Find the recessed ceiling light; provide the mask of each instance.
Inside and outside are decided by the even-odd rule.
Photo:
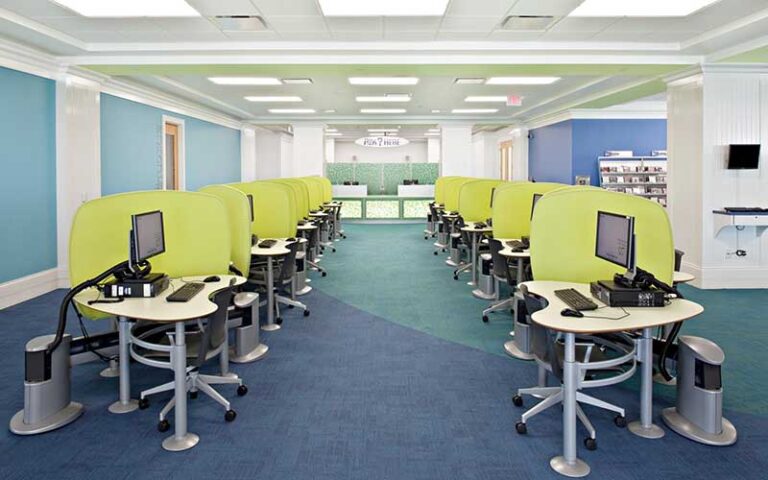
[[[714,3],[719,0],[641,0],[586,0],[568,15],[570,16],[579,17],[678,17],[687,16]]]
[[[312,79],[308,78],[283,78],[282,82],[289,85],[310,85],[313,83]]]
[[[327,133],[337,133],[338,131],[338,129],[334,128],[326,128],[325,131]]]
[[[315,109],[300,109],[302,108],[292,109],[289,108],[285,109],[278,108],[276,109],[268,109],[269,113],[276,114],[310,114],[315,113]]]
[[[356,101],[361,103],[372,102],[383,102],[402,103],[411,101],[410,95],[405,94],[403,95],[396,95],[374,96],[357,96]]]
[[[557,77],[492,77],[485,81],[485,85],[545,85],[557,82],[561,78]]]
[[[415,77],[351,77],[347,79],[351,85],[415,85],[419,83],[419,78]]]
[[[454,83],[460,85],[475,85],[482,84],[484,83],[486,79],[484,78],[456,78]]]
[[[493,113],[497,113],[499,109],[485,109],[479,108],[477,109],[453,109],[451,113],[458,114],[474,114]]]
[[[408,112],[406,109],[402,109],[396,108],[389,109],[383,108],[384,109],[370,108],[364,108],[360,109],[360,113],[367,114],[400,114]]]
[[[433,109],[432,108],[431,113],[436,114],[442,113],[441,112],[441,110],[437,109]]]
[[[493,102],[506,103],[507,100],[507,96],[467,96],[464,101],[470,103],[482,103]]]
[[[328,109],[324,110],[324,113],[330,113],[328,114],[336,113],[336,110],[334,109]]]
[[[416,1],[408,0],[365,1],[357,0],[318,0],[324,16],[431,16],[444,16],[449,0],[422,0]]]
[[[119,1],[91,0],[53,0],[53,2],[86,17],[197,17],[201,15],[184,0],[141,0]]]
[[[265,86],[281,85],[282,83],[279,79],[275,78],[261,77],[209,77],[209,81],[221,85],[232,85]]]
[[[398,133],[400,129],[392,128],[370,128],[366,130],[371,133]]]
[[[297,96],[246,96],[245,99],[251,102],[274,103],[294,103],[303,101],[301,97]]]

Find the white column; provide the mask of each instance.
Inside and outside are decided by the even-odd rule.
[[[325,138],[325,163],[335,163],[335,138]]]
[[[511,164],[511,180],[516,181],[526,181],[528,178],[528,129],[523,127],[513,129],[510,134],[513,141]],[[498,144],[502,140],[497,138],[497,150]]]
[[[74,214],[81,204],[101,196],[100,131],[100,92],[101,84],[97,81],[63,72],[56,80],[56,105],[57,233],[57,248],[60,286],[69,285],[68,263],[69,243],[69,235]]]
[[[428,138],[427,143],[427,159],[428,163],[440,163],[440,152],[441,138]]]
[[[250,182],[257,179],[257,173],[256,138],[256,130],[252,127],[243,126],[241,129],[241,182]]]
[[[472,125],[465,125],[445,124],[441,126],[441,176],[475,176],[473,164]]]
[[[263,128],[255,128],[255,179],[262,180],[280,178],[281,174],[281,134],[276,133]],[[246,181],[245,176],[242,180]]]
[[[293,123],[292,170],[291,175],[296,177],[301,176],[324,175],[325,136],[324,135],[325,125],[320,123]]]
[[[294,173],[293,161],[293,136],[286,134],[280,134],[279,139],[279,151],[280,165],[278,178],[285,178],[297,176],[301,175]]]

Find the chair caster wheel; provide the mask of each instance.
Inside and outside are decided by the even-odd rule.
[[[424,236],[424,240],[428,240],[428,237],[426,236]]]
[[[588,437],[584,439],[584,444],[587,450],[593,451],[597,449],[597,444],[596,439],[590,438],[592,437]]]
[[[616,426],[620,428],[624,428],[627,426],[627,422],[625,417],[620,415],[618,415],[614,418],[614,422]]]
[[[523,400],[522,396],[518,395],[514,395],[512,399],[513,403],[516,407],[522,407],[523,405]]]
[[[485,323],[489,323],[489,317],[487,315],[483,315],[482,320]]]
[[[248,389],[246,385],[240,385],[237,389],[237,395],[243,397],[241,396],[245,396],[248,392]]]
[[[328,276],[327,275],[327,272],[322,272],[321,276],[324,277]]]
[[[446,249],[442,249],[442,252],[445,253],[446,251]]]
[[[139,409],[143,410],[148,408],[149,406],[149,402],[148,398],[141,398],[138,403]]]
[[[310,311],[308,310],[304,310],[303,315],[305,317],[309,317],[310,315]]]
[[[336,249],[334,247],[332,250],[333,253],[336,253]]]
[[[517,433],[523,435],[527,434],[527,427],[525,423],[521,422],[517,422],[515,426]]]
[[[455,275],[453,276],[454,280],[458,280],[458,275]]]
[[[435,251],[432,253],[436,256],[439,254],[437,253],[439,252]]]
[[[198,392],[196,391],[192,391],[190,392],[189,393],[189,398],[193,400],[198,398]]]
[[[225,418],[225,421],[230,422],[234,421],[237,415],[235,411],[230,409],[231,410],[226,411],[224,418]]]
[[[282,325],[283,321],[284,320],[280,317],[277,317],[275,320],[275,324],[278,325]]]
[[[165,420],[160,421],[157,426],[158,431],[162,433],[168,431],[170,428],[170,424],[167,420],[163,419]]]

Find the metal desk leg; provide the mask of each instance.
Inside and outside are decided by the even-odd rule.
[[[274,286],[273,260],[272,256],[268,256],[267,259],[267,323],[261,328],[266,331],[275,331],[281,329],[280,325],[274,324]]]
[[[100,372],[100,376],[104,378],[110,378],[119,377],[119,366],[117,360],[109,360],[109,366],[104,369]],[[113,331],[118,331],[118,323],[116,319],[112,319],[111,322]]]
[[[130,379],[130,355],[129,351],[130,323],[128,319],[124,317],[119,317],[118,322],[119,348],[119,371],[120,375],[119,382],[119,400],[110,405],[108,409],[111,413],[122,414],[132,412],[138,408],[138,401],[130,398],[131,394]]]
[[[554,457],[550,461],[551,468],[561,475],[572,477],[582,477],[590,474],[590,466],[577,457],[576,428],[576,400],[578,376],[578,369],[575,360],[575,334],[565,332],[565,355],[563,369],[563,455]]]
[[[164,449],[170,451],[182,451],[194,447],[199,441],[198,435],[187,432],[187,390],[186,383],[187,379],[186,364],[185,322],[176,322],[171,353],[171,361],[174,373],[174,393],[175,397],[174,416],[175,429],[173,435],[165,439],[162,443]]]
[[[662,438],[665,434],[664,430],[652,422],[653,372],[652,328],[645,328],[642,332],[642,336],[638,341],[638,359],[641,363],[641,391],[640,398],[641,408],[639,421],[634,421],[629,423],[628,427],[631,432],[641,437],[651,439],[657,439]]]
[[[472,258],[470,259],[471,265],[471,271],[472,277],[470,282],[468,282],[468,285],[473,286],[477,285],[477,264],[478,248],[477,244],[479,235],[475,232],[472,232],[472,241],[471,252]]]

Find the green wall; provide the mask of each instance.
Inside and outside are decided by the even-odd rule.
[[[434,184],[438,176],[438,164],[434,163],[332,163],[327,165],[326,174],[332,184],[341,184],[345,181],[357,181],[362,185],[368,185],[368,195],[397,195],[397,185],[402,184],[403,180],[412,178],[418,180],[420,184]],[[381,190],[382,178],[384,190]]]

